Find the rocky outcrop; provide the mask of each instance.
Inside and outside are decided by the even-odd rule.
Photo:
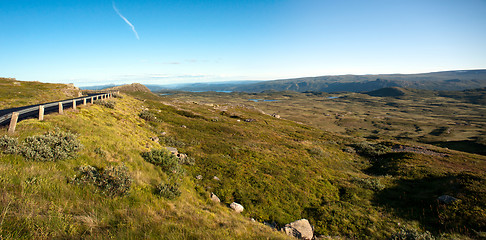
[[[230,208],[234,210],[235,212],[239,213],[243,212],[244,208],[241,204],[234,202],[230,204]]]
[[[313,239],[313,229],[308,220],[306,219],[302,219],[295,221],[284,226],[281,230],[282,231],[286,233],[287,235],[295,237],[301,239],[309,240]]]

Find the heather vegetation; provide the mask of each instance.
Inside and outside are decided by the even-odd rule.
[[[376,122],[392,130],[373,133],[375,129],[357,125],[376,116],[372,114],[352,121],[333,114],[335,121],[319,123],[309,115],[310,107],[304,104],[299,113],[296,107],[304,101],[330,101],[327,94],[287,92],[256,94],[233,93],[230,97],[216,93],[186,93],[160,97],[151,93],[130,91],[113,100],[117,107],[109,108],[95,104],[62,114],[47,115],[43,122],[32,119],[19,122],[16,134],[0,138],[0,187],[4,193],[0,199],[0,237],[7,239],[46,239],[50,238],[127,239],[159,238],[166,239],[287,239],[285,235],[268,226],[282,227],[288,223],[305,218],[313,225],[316,236],[325,237],[339,236],[345,239],[478,239],[486,230],[486,158],[482,155],[448,149],[418,141],[413,136],[408,139],[396,137],[398,120]],[[79,144],[74,154],[54,161],[33,161],[15,151],[27,139],[48,134],[55,131],[71,134]],[[235,201],[245,207],[241,214],[231,211],[227,206]],[[441,125],[427,127],[416,120],[424,135]],[[279,99],[277,102],[252,102],[244,99]],[[424,136],[440,140],[452,137],[446,134]],[[343,105],[357,96],[353,95],[333,103]],[[479,132],[468,129],[462,136],[478,136]],[[175,155],[164,148],[174,146],[181,154]],[[211,202],[210,193],[216,194],[222,203]],[[356,95],[373,102],[379,102],[375,97]],[[479,118],[472,116],[470,120],[482,124]],[[357,103],[356,110],[363,107]]]

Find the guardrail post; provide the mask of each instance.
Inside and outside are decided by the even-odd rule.
[[[83,98],[83,105],[86,105],[87,101],[87,99],[85,98]]]
[[[44,119],[44,107],[45,106],[41,105],[39,107],[39,115],[38,117],[39,121],[45,120]]]
[[[19,114],[18,112],[13,112],[12,114],[10,123],[8,131],[9,134],[14,134],[16,126],[18,120]]]
[[[63,106],[62,102],[59,102],[58,106],[59,104],[59,111],[58,109],[59,114],[63,114]]]
[[[94,97],[91,97],[91,102],[89,103],[93,104],[94,102]]]
[[[73,100],[73,110],[76,110],[76,100]]]

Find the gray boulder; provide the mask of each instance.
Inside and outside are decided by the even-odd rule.
[[[234,202],[230,204],[230,208],[234,210],[235,212],[239,213],[243,212],[244,208],[241,204]]]
[[[301,239],[309,240],[313,239],[313,229],[308,220],[306,219],[301,219],[285,225],[282,229],[282,231],[286,233],[287,235],[295,237]]]
[[[215,194],[211,192],[211,196],[210,197],[213,202],[220,203],[221,202],[219,198]]]
[[[440,196],[436,199],[440,202],[438,203],[449,204],[450,204],[459,200],[459,199],[456,198],[448,195],[441,195],[443,196]]]

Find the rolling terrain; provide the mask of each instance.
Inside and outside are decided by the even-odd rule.
[[[316,238],[367,239],[401,239],[407,236],[433,237],[439,239],[480,239],[486,230],[486,157],[480,154],[445,148],[427,142],[472,140],[482,135],[484,106],[437,94],[427,98],[429,91],[404,89],[401,96],[379,97],[355,93],[328,94],[323,93],[272,92],[254,94],[248,93],[176,93],[161,96],[127,86],[116,99],[60,114],[46,115],[44,122],[32,119],[19,122],[15,136],[2,136],[0,143],[0,213],[0,237],[7,239],[289,239],[278,229],[289,223],[304,218],[312,224]],[[69,154],[53,159],[39,139],[51,139],[62,135]],[[185,157],[175,161],[164,147],[177,148]],[[236,213],[228,207],[234,201],[245,207],[243,213]],[[220,198],[220,204],[211,200],[211,192]],[[31,99],[39,97],[32,91]],[[453,117],[449,111],[458,111]],[[447,129],[453,123],[455,128]]]

